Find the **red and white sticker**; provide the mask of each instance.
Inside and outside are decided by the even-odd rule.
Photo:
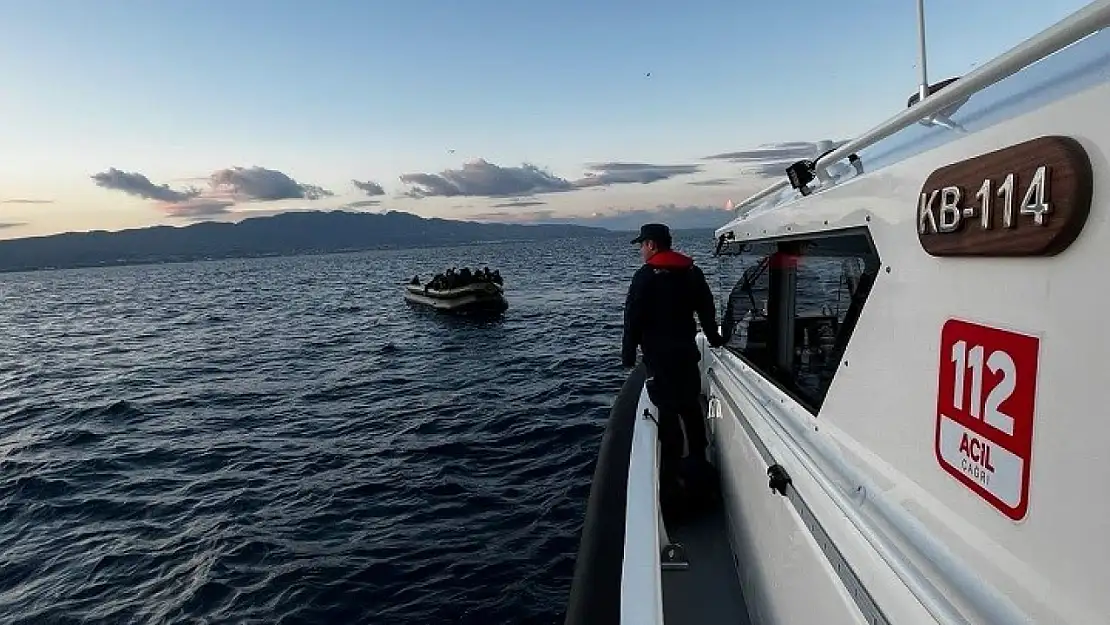
[[[1039,338],[950,318],[944,325],[941,332],[935,451],[941,467],[1012,520],[1021,520],[1027,514],[1038,370]]]

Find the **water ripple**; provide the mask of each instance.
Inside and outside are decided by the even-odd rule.
[[[624,288],[638,260],[622,234],[611,239],[216,262],[4,275],[0,291],[0,471],[0,621],[7,623],[559,623],[562,618],[595,455],[611,399],[623,380],[618,347]],[[454,264],[490,264],[505,273],[511,308],[501,322],[448,319],[403,305],[396,281]],[[708,243],[698,240],[699,259],[707,259]]]

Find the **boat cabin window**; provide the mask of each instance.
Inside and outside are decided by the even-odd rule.
[[[866,232],[821,234],[814,238],[728,244],[720,253],[717,274],[719,280],[722,330],[728,348],[815,414],[819,411],[879,268],[879,260]]]

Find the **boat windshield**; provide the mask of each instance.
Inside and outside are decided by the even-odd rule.
[[[879,260],[866,233],[824,234],[814,238],[729,244],[720,252],[717,272],[722,331],[727,341],[725,346],[816,414],[831,383],[870,288],[879,269]]]

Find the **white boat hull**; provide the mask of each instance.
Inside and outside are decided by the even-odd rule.
[[[1103,83],[888,166],[878,172],[775,209],[757,211],[729,228],[818,238],[829,230],[867,229],[883,265],[819,412],[813,415],[729,350],[704,350],[705,386],[721,418],[711,419],[745,595],[755,623],[778,624],[806,622],[817,613],[823,623],[873,622],[865,606],[877,605],[889,623],[1110,623],[1110,600],[1101,574],[1110,553],[1104,526],[1110,501],[1093,490],[1110,480],[1110,463],[1106,462],[1105,388],[1110,382],[1103,360],[1110,347],[1103,311],[1108,303],[1104,287],[1110,232],[1105,214],[1110,183],[1102,146],[1110,146],[1110,128],[1100,121],[1110,101],[1110,84]],[[1043,136],[1075,137],[1083,144],[1094,166],[1093,203],[1085,228],[1066,251],[1054,257],[955,259],[927,256],[918,240],[916,197],[930,173],[949,164]],[[1028,508],[1013,515],[949,475],[938,450],[938,364],[950,356],[940,347],[941,330],[951,318],[1039,337],[1040,343]],[[862,603],[820,544],[822,540],[788,498],[769,494],[761,446],[789,470],[795,490],[867,594]],[[997,484],[1020,479],[999,473],[1001,449],[988,467]],[[1016,485],[1002,497],[1019,497]],[[1110,32],[1099,36],[1109,49]]]

